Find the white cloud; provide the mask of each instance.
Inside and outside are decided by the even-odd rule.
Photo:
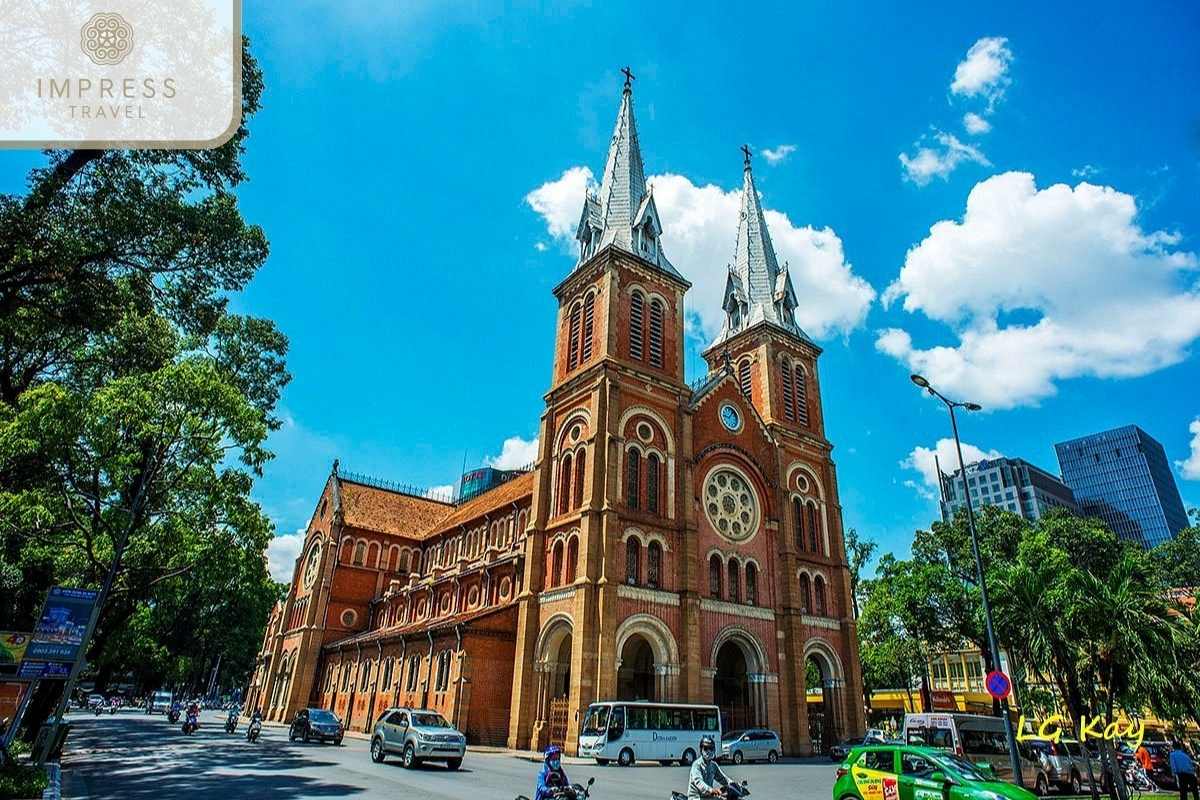
[[[536,461],[538,454],[538,438],[527,441],[518,436],[506,439],[503,444],[501,454],[484,460],[485,465],[503,470],[517,469],[528,465]]]
[[[274,580],[286,583],[292,582],[295,569],[295,563],[303,549],[307,526],[291,534],[277,535],[269,544],[266,552],[269,572]]]
[[[450,501],[455,497],[458,487],[455,485],[441,485],[428,488],[423,495],[427,498],[440,501]]]
[[[528,194],[524,199],[532,208],[546,220],[549,233],[553,236],[572,241],[581,217],[583,205],[587,191],[595,186],[591,170],[585,166],[571,168],[565,171],[558,180],[546,183]]]
[[[549,247],[543,242],[539,241],[534,244],[536,250],[540,252],[545,252]]]
[[[1099,174],[1101,170],[1091,165],[1086,165],[1081,168],[1072,169],[1072,176],[1086,180]]]
[[[1011,81],[1007,74],[1012,58],[1012,53],[1007,46],[1007,39],[1000,37],[989,37],[978,40],[969,50],[965,59],[957,65],[954,80],[951,85],[952,93],[967,97],[983,96],[988,102],[989,113],[994,104],[1003,97],[1004,90]]]
[[[696,186],[686,177],[670,174],[650,177],[663,225],[664,250],[673,264],[694,286],[688,293],[689,306],[699,322],[700,334],[712,338],[723,325],[724,313],[720,307],[729,263],[733,260],[741,199],[741,190],[726,191],[714,185]],[[781,212],[766,210],[765,215],[779,260],[790,264],[790,272],[799,302],[796,319],[809,335],[820,338],[853,330],[862,324],[877,292],[864,280],[855,274],[846,259],[840,238],[830,228],[797,227]],[[578,184],[579,167],[529,193],[526,200],[544,217],[550,234],[565,238],[574,234],[574,221],[569,232],[558,220],[579,218],[584,195],[562,187],[566,182]],[[545,199],[554,197],[562,206],[546,204]]]
[[[1039,191],[1031,174],[1014,172],[997,175],[973,187],[962,222],[947,220],[936,223],[923,241],[909,251],[900,274],[883,295],[885,306],[903,297],[903,308],[950,326],[959,344],[918,349],[908,331],[893,328],[879,332],[876,348],[933,380],[941,391],[996,409],[1031,404],[1056,392],[1056,381],[1076,377],[1123,378],[1144,375],[1184,360],[1189,346],[1200,336],[1200,289],[1196,254],[1171,250],[1180,240],[1179,234],[1143,231],[1136,221],[1136,199],[1109,187],[1058,184]]]
[[[765,149],[761,151],[761,154],[768,164],[773,166],[787,159],[788,156],[797,149],[796,145],[788,144],[783,144],[774,149]]]
[[[923,497],[929,500],[937,500],[939,496],[938,466],[945,475],[953,475],[959,468],[958,456],[953,438],[943,438],[938,441],[933,449],[917,445],[900,464],[902,468],[919,471],[922,481],[920,485],[911,480],[905,481],[904,485],[914,489]],[[1001,458],[1002,454],[995,450],[985,451],[976,446],[962,442],[962,456],[967,465],[986,459]]]
[[[1176,465],[1179,469],[1181,475],[1186,479],[1200,481],[1200,416],[1189,424],[1189,431],[1193,436],[1190,446],[1190,457],[1183,461],[1177,461]]]
[[[934,136],[939,146],[929,147],[917,143],[918,149],[914,155],[900,154],[899,158],[905,170],[905,177],[920,186],[927,185],[934,176],[947,180],[952,171],[962,163],[968,161],[990,167],[990,163],[976,147],[962,143],[953,135],[938,131]]]
[[[988,133],[992,127],[990,123],[980,115],[973,112],[969,112],[964,115],[963,121],[964,127],[969,134],[976,135]]]

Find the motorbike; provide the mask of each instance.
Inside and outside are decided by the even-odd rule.
[[[246,733],[247,742],[253,742],[257,741],[260,735],[262,726],[261,720],[256,717],[252,719]]]
[[[231,709],[225,721],[225,733],[235,733],[239,719],[239,715],[237,709]]]
[[[750,791],[748,787],[748,781],[737,782],[731,781],[729,784],[719,789],[720,793],[718,796],[725,800],[739,800],[750,795]],[[687,800],[687,795],[676,791],[671,791],[670,800]]]
[[[96,716],[100,716],[103,710],[103,705],[98,704],[93,707],[95,717]]]
[[[180,710],[177,708],[173,708],[169,710],[167,718],[170,724],[175,724],[179,722],[180,716]]]
[[[590,795],[590,789],[595,781],[595,777],[588,778],[587,785],[577,783],[572,785],[556,787],[552,787],[551,791],[551,795],[554,800],[586,800]],[[527,796],[519,795],[514,800],[531,800]]]
[[[1134,761],[1124,767],[1124,779],[1127,786],[1138,791],[1147,791],[1154,792],[1158,791],[1158,786],[1150,779],[1145,770],[1138,762]]]
[[[183,722],[182,730],[185,735],[190,735],[199,727],[198,714],[193,712],[189,712],[184,723]]]

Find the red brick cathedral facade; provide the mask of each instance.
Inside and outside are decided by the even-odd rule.
[[[599,192],[586,198],[578,227],[579,261],[554,292],[559,304],[553,379],[540,425],[539,456],[532,470],[465,502],[451,505],[339,474],[336,462],[314,513],[288,596],[273,614],[248,700],[279,721],[308,704],[333,708],[352,729],[368,730],[377,714],[393,704],[438,708],[475,743],[539,749],[554,739],[574,753],[583,712],[591,701],[614,699],[717,703],[727,715],[726,726],[768,726],[778,731],[788,754],[807,754],[864,727],[859,659],[831,444],[825,434],[817,361],[821,351],[794,321],[798,301],[787,271],[776,259],[746,155],[741,219],[724,295],[725,327],[704,354],[709,374],[693,387],[684,381],[684,295],[690,286],[663,253],[661,222],[643,172],[630,88],[627,81]],[[823,686],[809,686],[805,666],[813,663]]]

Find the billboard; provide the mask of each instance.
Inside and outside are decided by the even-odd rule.
[[[0,631],[0,675],[6,676],[16,674],[17,670],[31,637],[29,633],[5,631]]]
[[[25,658],[46,661],[74,661],[87,629],[99,591],[53,586],[43,607],[41,615],[25,653]]]

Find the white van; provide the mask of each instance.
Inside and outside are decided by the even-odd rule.
[[[157,691],[153,696],[148,713],[167,713],[171,708],[173,696],[171,692],[167,691]]]
[[[1000,780],[1013,781],[1013,769],[1003,722],[1000,717],[944,712],[924,714],[907,714],[904,719],[903,740],[905,744],[938,748],[952,752],[974,763],[987,763]],[[1030,774],[1023,763],[1022,773]]]

